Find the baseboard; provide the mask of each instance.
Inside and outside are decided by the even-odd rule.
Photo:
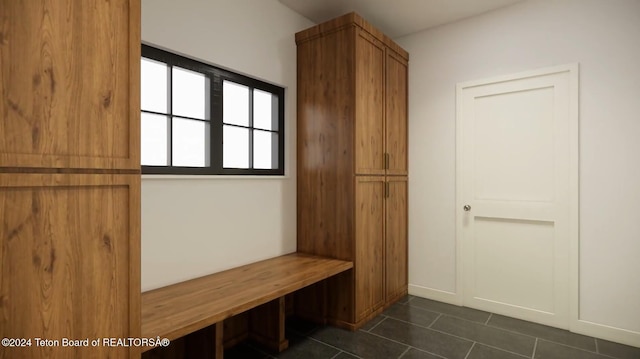
[[[632,331],[619,328],[591,322],[584,320],[574,320],[571,324],[571,331],[576,333],[594,337],[618,343],[632,346],[640,348],[640,332]]]
[[[442,302],[459,306],[462,306],[462,296],[456,293],[449,292],[431,288],[425,287],[409,284],[408,289],[408,294],[424,298]]]

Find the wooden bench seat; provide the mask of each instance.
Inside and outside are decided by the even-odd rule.
[[[284,296],[288,294],[354,267],[352,262],[321,257],[298,253],[292,253],[239,267],[142,293],[141,313],[142,325],[141,335],[145,338],[167,338],[172,340],[216,324],[212,328],[217,352],[221,352],[222,321],[233,316],[271,302],[281,313],[284,307]],[[283,340],[284,327],[278,328],[282,333],[279,339]],[[284,321],[283,312],[280,319]]]

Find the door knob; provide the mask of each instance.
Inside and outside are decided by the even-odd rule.
[[[471,206],[469,205],[464,205],[463,208],[464,211],[468,211],[467,212],[471,210]]]

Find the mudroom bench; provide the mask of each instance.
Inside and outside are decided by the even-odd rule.
[[[141,334],[143,338],[167,338],[173,341],[186,336],[187,343],[181,350],[185,350],[189,353],[197,353],[197,357],[222,359],[223,355],[224,321],[236,315],[247,315],[252,319],[246,321],[248,336],[276,351],[282,351],[289,346],[284,332],[285,310],[285,296],[330,277],[353,268],[353,262],[297,253],[292,253],[160,288],[142,293],[141,308],[141,317],[142,325]],[[159,358],[172,356],[153,352],[163,351],[168,352],[171,348],[161,348],[145,353],[142,358]]]

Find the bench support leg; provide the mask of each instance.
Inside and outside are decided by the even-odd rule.
[[[250,338],[276,352],[281,352],[288,348],[288,341],[285,337],[285,298],[281,297],[277,299],[255,308],[250,311],[249,332]]]

